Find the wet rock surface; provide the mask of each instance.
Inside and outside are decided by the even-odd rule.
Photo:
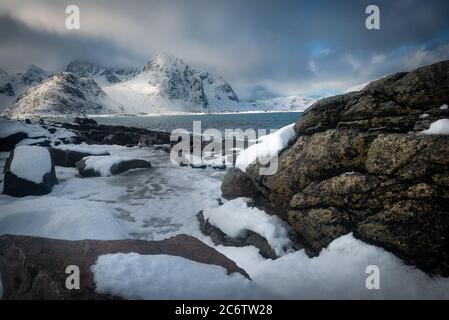
[[[296,137],[288,148],[279,155],[279,170],[273,176],[259,176],[259,163],[251,164],[245,174],[270,203],[276,213],[290,223],[310,255],[316,255],[333,240],[350,232],[363,241],[380,246],[394,253],[406,262],[433,274],[449,276],[449,136],[420,134],[434,121],[449,117],[449,111],[441,106],[449,102],[449,60],[407,73],[399,73],[373,82],[361,91],[320,100],[309,108],[295,124]],[[233,179],[225,179],[221,190],[230,190],[239,186]],[[238,179],[245,181],[245,176]]]
[[[220,266],[226,269],[229,274],[237,272],[248,278],[247,273],[222,254],[195,238],[187,235],[180,235],[167,239],[159,241],[127,240],[90,240],[72,241],[23,236],[3,235],[0,239],[0,271],[3,288],[3,299],[115,299],[120,298],[95,292],[95,284],[91,267],[100,255],[116,253],[128,253],[133,252],[144,255],[165,254],[184,258],[201,263]],[[80,290],[68,290],[65,285],[67,275],[65,271],[68,265],[75,265],[79,267],[80,273]]]

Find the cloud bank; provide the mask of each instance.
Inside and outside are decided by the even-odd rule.
[[[449,58],[449,20],[446,15],[449,10],[449,2],[433,0],[424,1],[416,0],[377,1],[381,14],[381,29],[369,31],[365,27],[365,8],[371,3],[367,1],[316,1],[198,0],[180,1],[167,0],[153,1],[57,1],[44,0],[24,1],[0,0],[0,67],[8,71],[20,71],[32,63],[50,70],[57,70],[74,58],[110,65],[140,66],[157,53],[164,52],[180,57],[193,66],[222,75],[243,98],[265,98],[280,95],[338,93],[351,86],[395,72],[410,70],[420,66]],[[65,7],[70,4],[79,5],[81,13],[81,30],[70,31],[65,29]]]

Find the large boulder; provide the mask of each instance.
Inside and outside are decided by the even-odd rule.
[[[220,266],[226,269],[228,274],[239,273],[248,278],[248,274],[225,256],[197,239],[187,235],[180,235],[159,241],[127,240],[89,240],[73,241],[23,236],[2,235],[0,239],[0,274],[3,287],[3,299],[108,299],[121,298],[108,295],[96,293],[96,286],[91,268],[100,255],[119,253],[136,253],[144,255],[158,255],[163,254],[180,257],[201,263]],[[80,290],[68,290],[65,285],[68,275],[65,271],[68,265],[76,265],[80,271]]]
[[[85,158],[84,158],[76,163],[76,166],[79,171],[80,175],[84,177],[92,177],[107,176],[116,175],[132,169],[136,169],[151,168],[151,162],[141,159],[134,159],[126,157],[110,156],[90,156]]]
[[[107,152],[94,153],[88,152],[83,152],[74,150],[57,148],[51,148],[49,149],[54,165],[58,166],[67,167],[76,167],[76,163],[82,160],[83,158],[91,156],[104,156],[111,155]]]
[[[440,119],[449,118],[449,110],[445,106],[449,100],[449,60],[407,73],[399,73],[373,82],[361,91],[320,100],[309,108],[295,124],[296,137],[280,155],[278,171],[272,176],[259,176],[259,162],[248,167],[245,174],[270,203],[274,212],[289,222],[310,255],[316,255],[333,240],[350,232],[363,241],[381,246],[394,253],[405,261],[433,274],[449,276],[449,145],[449,135],[426,135],[419,131],[428,129],[430,124]]]
[[[20,197],[31,195],[42,195],[50,193],[54,185],[58,183],[55,173],[55,169],[49,152],[47,148],[36,146],[30,146],[24,145],[15,148],[10,154],[6,162],[4,170],[4,186],[3,193],[13,196]]]

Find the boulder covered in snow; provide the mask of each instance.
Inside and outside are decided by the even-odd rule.
[[[199,223],[200,231],[205,235],[211,238],[211,239],[215,245],[222,245],[227,246],[240,247],[253,246],[259,249],[259,254],[263,257],[267,259],[274,259],[278,258],[277,254],[268,242],[266,238],[255,232],[250,230],[246,230],[240,235],[236,237],[230,237],[225,233],[218,227],[211,224],[207,218],[206,220],[202,211],[197,214],[197,219]]]
[[[444,106],[449,102],[449,61],[445,61],[407,73],[399,73],[372,82],[362,90],[320,100],[306,110],[294,126],[295,134],[278,157],[278,169],[273,175],[260,175],[262,164],[252,161],[243,162],[246,175],[261,192],[276,214],[287,220],[310,255],[317,255],[335,239],[350,232],[363,241],[380,246],[392,252],[406,262],[433,274],[449,276],[449,248],[448,244],[449,222],[449,138],[446,127],[449,111]]]
[[[48,149],[43,147],[23,145],[17,147],[11,152],[9,157],[6,162],[4,170],[4,186],[3,193],[13,196],[20,197],[31,195],[41,195],[50,193],[54,185],[58,183],[55,173],[55,169]]]
[[[92,268],[101,256],[118,253],[136,253],[147,256],[156,255],[160,257],[164,255],[173,256],[196,262],[205,267],[215,268],[219,266],[229,275],[236,273],[244,277],[249,278],[248,274],[227,257],[195,238],[187,235],[180,235],[159,241],[127,240],[89,240],[73,241],[24,236],[2,235],[0,239],[0,273],[3,286],[3,299],[115,299],[120,297],[98,293]],[[79,267],[80,285],[79,290],[69,290],[66,286],[66,279],[71,275],[66,273],[66,269],[70,264]],[[197,274],[197,281],[202,281],[201,274]],[[168,279],[159,279],[164,284]],[[149,270],[140,270],[143,274]]]
[[[94,153],[90,152],[85,152],[74,150],[59,148],[50,148],[49,150],[53,161],[55,166],[70,167],[76,167],[76,163],[82,160],[83,158],[91,156],[104,156],[111,155],[107,152]]]
[[[132,169],[151,168],[151,162],[141,159],[133,159],[128,157],[112,156],[90,156],[84,158],[76,163],[76,167],[78,168],[80,174],[84,177],[92,177],[107,176],[116,175]]]

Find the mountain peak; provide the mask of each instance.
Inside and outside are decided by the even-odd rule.
[[[26,72],[21,76],[22,83],[31,86],[39,84],[44,80],[51,76],[51,74],[33,64],[28,67],[28,68]]]
[[[150,60],[144,67],[143,71],[152,70],[160,70],[169,67],[180,69],[185,69],[188,65],[181,59],[172,55],[165,53],[161,53],[157,55],[156,55],[154,59]]]

